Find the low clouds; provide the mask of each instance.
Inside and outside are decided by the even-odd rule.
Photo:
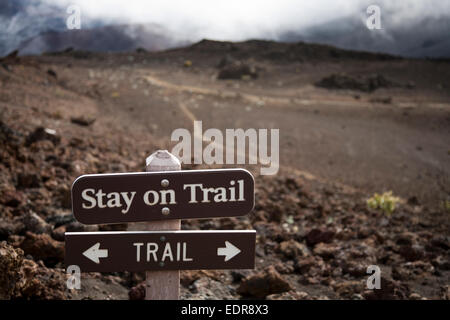
[[[66,32],[67,8],[74,3],[81,8],[82,29],[86,30],[111,25],[148,25],[155,32],[163,29],[163,36],[171,43],[195,42],[205,38],[218,40],[239,41],[250,39],[260,39],[284,41],[305,41],[331,44],[339,47],[360,50],[377,51],[416,57],[439,57],[450,56],[450,0],[407,0],[401,1],[379,0],[275,0],[271,1],[257,0],[126,0],[0,0],[0,49],[0,56],[17,48],[23,48],[23,43],[48,31]],[[373,3],[381,8],[382,30],[370,31],[366,28],[366,8]],[[146,46],[145,41],[135,45]],[[40,53],[33,49],[29,53]]]
[[[414,25],[419,20],[426,18],[439,18],[445,16],[450,16],[450,0],[369,1],[365,0],[282,0],[272,1],[250,0],[198,0],[194,1],[176,0],[153,0],[149,1],[141,0],[70,0],[43,0],[49,3],[67,6],[72,3],[79,5],[86,16],[101,19],[108,23],[158,23],[172,31],[177,36],[195,41],[202,38],[211,38],[221,40],[241,40],[252,38],[274,39],[278,34],[288,31],[300,31],[305,28],[311,27],[343,18],[357,16],[362,19],[365,14],[365,9],[371,4],[376,4],[380,6],[387,26],[394,28],[407,25]]]

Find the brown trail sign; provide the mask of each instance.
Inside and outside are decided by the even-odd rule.
[[[66,233],[66,266],[76,265],[84,272],[146,271],[146,299],[158,300],[165,299],[179,299],[179,270],[188,269],[254,269],[256,233],[254,230],[237,231],[180,231],[181,219],[241,216],[250,212],[254,206],[254,179],[249,171],[241,169],[199,170],[181,171],[181,165],[178,159],[166,150],[158,150],[146,159],[146,173],[135,173],[84,175],[75,180],[72,186],[72,210],[76,219],[83,224],[99,224],[133,222],[146,222],[144,227],[146,231]]]
[[[153,172],[114,174],[96,174],[84,175],[76,179],[72,186],[72,206],[75,219],[84,224],[98,224],[151,221],[159,220],[201,218],[240,216],[250,213],[254,206],[254,179],[249,171],[242,169],[221,169],[219,170],[198,170]]]
[[[221,269],[253,269],[255,262],[255,244],[256,232],[252,230],[245,230],[241,231],[158,231],[126,232],[82,232],[66,233],[66,265],[78,265],[83,272],[104,272],[161,270]]]

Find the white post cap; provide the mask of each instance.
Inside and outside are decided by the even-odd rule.
[[[158,150],[146,158],[146,171],[174,171],[181,170],[181,164],[179,159],[166,150]]]

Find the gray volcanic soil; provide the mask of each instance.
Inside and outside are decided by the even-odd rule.
[[[67,292],[63,270],[64,244],[63,232],[68,231],[134,229],[127,225],[86,227],[74,221],[70,211],[70,185],[78,175],[89,173],[143,171],[145,157],[159,148],[171,149],[170,133],[178,127],[193,131],[192,120],[203,120],[203,128],[280,128],[280,172],[275,176],[259,176],[259,166],[245,166],[255,174],[257,205],[249,217],[182,222],[185,229],[257,229],[256,271],[206,271],[182,272],[182,298],[202,299],[206,298],[341,299],[383,298],[392,299],[449,298],[449,213],[443,202],[449,200],[450,147],[450,64],[446,61],[411,60],[340,50],[325,46],[265,42],[225,43],[203,41],[190,47],[156,53],[98,54],[74,51],[33,57],[11,57],[0,60],[0,144],[0,242],[0,272],[0,298],[142,299],[143,273],[83,274],[82,290]],[[365,200],[374,193],[390,190],[403,199],[391,217],[367,208]],[[382,290],[366,290],[366,267],[374,263],[382,268]],[[216,79],[225,70],[237,79]],[[185,169],[208,167],[185,165]]]

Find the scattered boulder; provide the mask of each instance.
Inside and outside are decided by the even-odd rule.
[[[331,230],[316,229],[312,229],[306,236],[306,242],[308,246],[312,247],[319,243],[323,242],[324,243],[330,243],[333,238],[335,234],[335,232]]]
[[[24,241],[21,244],[21,248],[25,253],[30,255],[36,260],[43,260],[47,266],[53,266],[59,262],[62,262],[64,259],[64,244],[53,239],[47,234],[34,234],[30,232],[26,232]]]
[[[248,277],[252,274],[252,271],[250,270],[240,269],[242,270],[233,270],[231,271],[231,275],[233,279],[233,282],[237,283]]]
[[[254,79],[258,77],[258,74],[256,68],[245,63],[238,61],[230,64],[226,65],[220,70],[217,78],[222,80],[227,79],[236,79],[240,80],[246,77],[249,77]]]
[[[6,190],[3,190],[0,194],[0,203],[11,207],[17,207],[24,202],[24,197],[22,192],[15,190],[10,189]]]
[[[248,296],[257,298],[262,299],[269,295],[274,294],[282,293],[287,291],[292,290],[292,288],[288,281],[287,281],[277,272],[273,266],[270,266],[263,271],[255,274],[243,280],[238,288],[237,292],[243,296]]]
[[[37,127],[33,132],[28,135],[25,142],[27,146],[28,146],[35,142],[43,140],[48,140],[52,142],[55,146],[59,144],[61,140],[60,136],[58,135],[57,134],[55,130],[47,128],[41,127]]]
[[[323,258],[324,259],[332,259],[337,255],[338,249],[337,247],[331,244],[321,243],[319,243],[314,247],[313,252],[314,254],[319,256]]]
[[[438,256],[431,261],[431,262],[435,268],[437,268],[441,270],[446,270],[446,271],[450,270],[450,258],[448,257]]]
[[[358,293],[364,290],[365,283],[361,281],[344,281],[342,282],[336,283],[334,287],[335,292],[341,297],[347,299],[348,299],[352,298],[354,294]]]
[[[50,224],[53,224],[55,228],[56,228],[62,225],[68,224],[72,222],[75,222],[75,219],[72,213],[67,213],[69,214],[63,213],[59,213],[50,216],[46,218],[46,222]]]
[[[412,246],[406,245],[405,246],[401,246],[399,250],[400,255],[407,261],[414,261],[422,259],[424,256],[424,250],[421,246],[415,245]]]
[[[89,126],[93,124],[96,120],[95,118],[91,117],[83,116],[79,116],[81,117],[72,117],[71,120],[72,123],[82,126]]]
[[[180,275],[181,277],[180,281],[183,286],[188,287],[197,280],[203,277],[208,277],[213,279],[218,280],[220,279],[222,274],[220,271],[212,270],[183,270]]]
[[[146,284],[147,283],[143,282],[139,284],[138,285],[131,288],[128,294],[130,300],[145,300],[146,292]]]
[[[19,282],[21,278],[20,269],[23,259],[23,251],[19,249],[15,249],[4,241],[0,243],[0,300],[11,299],[16,293],[16,287]]]
[[[19,234],[23,231],[25,227],[21,221],[17,219],[12,220],[4,218],[0,218],[0,240],[4,240],[8,239],[11,235]]]
[[[359,262],[345,260],[340,264],[342,269],[343,274],[348,274],[354,277],[362,277],[366,275],[367,273],[367,265],[365,265]]]
[[[234,290],[231,286],[227,286],[220,282],[214,279],[207,277],[201,277],[192,284],[189,289],[189,293],[181,297],[183,299],[208,300],[229,300],[234,298],[233,294]]]
[[[52,228],[47,222],[36,214],[36,213],[30,211],[25,214],[25,215],[21,217],[21,221],[27,231],[29,231],[35,234],[42,234],[46,233],[48,234],[51,232]]]
[[[441,236],[434,236],[429,242],[429,246],[431,249],[431,251],[434,251],[436,249],[445,250],[449,250],[450,248],[450,244],[449,237]]]
[[[416,243],[417,241],[418,236],[415,234],[411,232],[403,232],[395,236],[394,241],[395,239],[396,244],[402,246],[402,245],[406,246],[410,246]]]
[[[48,69],[47,72],[48,75],[55,78],[56,80],[57,78],[57,73],[52,69]]]
[[[22,172],[17,175],[17,187],[25,189],[28,188],[36,188],[40,187],[41,183],[41,179],[40,178],[36,173],[30,172]]]
[[[67,226],[63,225],[53,230],[51,234],[52,238],[58,241],[65,241],[65,232],[67,232],[66,227]]]
[[[66,300],[66,286],[67,276],[62,269],[56,269],[48,268],[40,262],[37,263],[28,259],[24,259],[22,265],[20,273],[22,277],[19,292],[17,298],[21,299],[48,300]]]
[[[16,249],[4,242],[0,242],[0,300],[7,299],[34,299],[43,300],[56,299],[60,300],[65,299],[65,289],[66,275],[59,269],[50,269],[41,264],[35,262],[24,258],[24,252],[20,249]]]
[[[280,273],[281,274],[289,274],[293,273],[295,269],[294,266],[294,262],[291,260],[287,260],[289,261],[281,262],[281,261],[274,264],[273,265],[276,271]]]
[[[306,257],[301,257],[296,260],[295,265],[295,271],[298,273],[302,274],[306,274],[310,269],[310,268],[316,264],[316,260],[315,260],[314,256],[310,256]]]
[[[393,82],[387,79],[382,75],[377,74],[366,77],[360,76],[351,76],[344,73],[337,74],[332,74],[315,83],[316,86],[328,89],[339,89],[356,90],[366,92],[372,92],[380,88],[389,88],[395,86]]]
[[[1,120],[0,121],[0,142],[4,144],[5,146],[8,145],[13,145],[17,146],[19,139],[22,135],[18,132],[14,130],[9,126],[6,124]]]
[[[403,300],[408,298],[410,294],[410,290],[408,286],[400,283],[400,282],[382,277],[381,276],[380,283],[380,289],[376,289],[368,290],[364,291],[363,295],[365,299],[370,300]]]
[[[291,240],[281,242],[278,247],[277,251],[283,254],[286,258],[291,259],[295,258],[298,256],[305,256],[309,255],[309,249],[304,245],[296,241],[291,239]]]
[[[221,69],[232,64],[236,62],[236,60],[229,55],[225,55],[220,61],[217,66],[220,70]]]

